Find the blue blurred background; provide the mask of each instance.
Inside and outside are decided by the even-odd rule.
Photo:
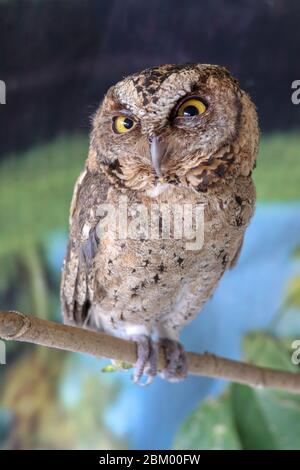
[[[15,309],[60,322],[59,289],[60,271],[66,245],[68,213],[73,185],[87,155],[90,118],[108,87],[127,74],[159,63],[188,62],[217,63],[227,66],[256,101],[262,130],[261,148],[254,177],[257,186],[258,202],[256,212],[247,234],[241,257],[236,268],[224,276],[215,294],[196,321],[184,330],[182,340],[187,350],[212,352],[231,358],[243,358],[243,339],[248,332],[261,331],[283,342],[288,355],[291,339],[300,335],[300,107],[291,102],[292,82],[300,78],[299,52],[300,48],[300,4],[295,0],[184,1],[90,0],[3,0],[0,4],[0,79],[7,83],[6,105],[0,105],[0,309]],[[130,372],[103,373],[101,369],[105,363],[89,357],[14,343],[7,343],[7,365],[0,365],[0,448],[19,449],[93,448],[98,449],[166,449],[175,445],[190,448],[239,448],[253,446],[240,432],[238,442],[219,438],[218,442],[208,443],[199,435],[199,430],[228,432],[233,424],[219,414],[217,422],[202,406],[208,399],[218,407],[218,397],[232,392],[223,381],[191,377],[181,384],[168,384],[159,379],[149,388],[139,388],[130,382]],[[287,448],[293,444],[273,438],[274,447]],[[193,414],[199,405],[203,417]],[[293,427],[284,414],[286,426]],[[192,422],[185,419],[196,415]]]

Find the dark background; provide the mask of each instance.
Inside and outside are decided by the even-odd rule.
[[[243,88],[250,92],[257,105],[260,117],[261,128],[265,131],[290,129],[299,126],[300,107],[292,104],[290,98],[292,81],[300,77],[300,2],[296,0],[213,0],[209,2],[196,0],[126,0],[17,0],[0,3],[0,78],[7,84],[7,105],[0,107],[0,156],[6,153],[27,148],[36,143],[45,141],[63,132],[78,130],[88,133],[90,117],[109,86],[127,74],[159,63],[188,62],[213,63],[225,65],[240,81]]]

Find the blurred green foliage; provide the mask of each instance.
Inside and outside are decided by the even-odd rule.
[[[81,365],[76,356],[64,352],[34,347],[25,350],[23,345],[19,345],[23,352],[4,370],[0,386],[0,449],[121,449],[126,447],[126,443],[112,434],[105,422],[105,411],[116,398],[119,388],[118,384],[109,382],[102,373],[96,373]],[[71,392],[69,381],[73,387]]]
[[[300,449],[300,396],[268,389],[250,387],[238,384],[233,384],[228,387],[223,395],[217,398],[203,401],[191,416],[187,419],[178,432],[175,442],[175,449],[230,449],[259,450],[263,449],[272,450]],[[295,372],[299,372],[299,366],[293,365],[291,361],[291,351],[289,347],[292,341],[283,341],[265,333],[253,333],[246,336],[244,343],[244,359],[248,362],[267,367]]]
[[[256,168],[253,173],[254,180],[256,185],[258,200],[265,201],[291,201],[300,199],[300,154],[300,133],[295,131],[294,132],[263,135],[260,142],[260,149]]]
[[[74,184],[84,164],[88,149],[88,139],[81,136],[72,136],[59,139],[49,144],[34,148],[23,155],[12,155],[2,162],[0,168],[0,216],[1,220],[0,243],[0,256],[8,252],[23,251],[25,246],[30,246],[45,239],[52,232],[58,230],[67,230],[69,208]]]
[[[175,449],[188,450],[216,450],[220,449],[229,450],[236,450],[241,449],[238,432],[235,426],[234,419],[232,412],[230,393],[227,392],[218,399],[208,399],[200,403],[201,404],[183,424],[177,434],[175,442]]]
[[[290,281],[288,286],[286,298],[286,306],[295,308],[300,309],[300,275],[297,275]]]
[[[45,259],[45,254],[51,234],[59,232],[67,234],[69,209],[74,183],[82,168],[87,154],[88,140],[85,136],[76,136],[69,137],[62,137],[51,143],[33,149],[21,155],[10,155],[0,165],[0,216],[1,220],[0,241],[0,258],[1,262],[0,279],[0,295],[2,308],[15,308],[36,314],[43,318],[54,319],[53,312],[58,305],[59,279],[59,273],[49,273],[49,267]]]

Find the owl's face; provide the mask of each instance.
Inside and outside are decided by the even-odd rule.
[[[232,164],[232,155],[228,155],[230,146],[239,136],[242,108],[242,93],[237,83],[223,67],[208,65],[166,65],[150,69],[126,78],[110,89],[95,117],[91,143],[100,164],[105,171],[120,184],[136,189],[142,189],[154,184],[159,178],[171,183],[192,184],[201,190],[201,184],[207,187],[209,181],[222,174],[228,161]],[[214,178],[209,177],[208,168],[214,172]],[[220,153],[224,159],[220,161]]]

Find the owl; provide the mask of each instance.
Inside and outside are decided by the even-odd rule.
[[[76,182],[70,212],[70,237],[62,271],[61,298],[64,321],[69,324],[105,332],[122,338],[134,340],[137,346],[137,357],[133,377],[135,383],[150,383],[156,375],[173,382],[183,380],[187,374],[186,353],[178,338],[183,327],[193,320],[213,293],[224,272],[235,265],[242,247],[244,235],[254,210],[255,190],[251,175],[255,165],[259,136],[256,109],[249,97],[224,67],[205,64],[159,65],[127,77],[109,89],[93,119],[89,150],[84,170]],[[165,369],[158,371],[157,361],[159,347],[165,353]],[[189,227],[198,226],[190,234],[182,230],[186,218],[185,213],[189,214]],[[199,214],[199,223],[194,224],[195,213]]]

